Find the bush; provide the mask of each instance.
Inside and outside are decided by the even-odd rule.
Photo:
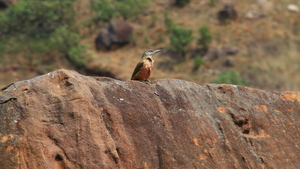
[[[175,3],[176,6],[183,7],[191,1],[189,0],[176,0]]]
[[[71,62],[72,64],[78,68],[85,67],[87,63],[85,56],[86,55],[86,51],[88,48],[88,46],[86,45],[77,45],[79,46],[71,47],[69,50],[67,54],[68,58]]]
[[[77,33],[71,31],[65,26],[60,26],[62,27],[58,27],[49,39],[49,44],[50,50],[55,50],[55,49],[63,53],[68,53],[69,49],[74,46],[77,46],[79,42],[80,38],[80,35]]]
[[[103,21],[107,22],[116,17],[122,16],[126,19],[134,16],[143,12],[144,10],[143,4],[144,4],[150,1],[146,0],[125,0],[127,1],[121,0],[95,0],[91,2],[91,9],[96,12],[96,16],[94,17],[94,21],[97,23],[101,21]]]
[[[240,75],[237,71],[233,70],[228,70],[221,72],[218,76],[218,78],[216,82],[218,84],[227,84],[242,85],[246,85],[246,81],[240,77]]]
[[[170,38],[171,46],[170,50],[173,52],[178,53],[184,56],[186,55],[185,46],[187,46],[189,42],[193,39],[192,32],[192,30],[187,30],[179,26],[173,26],[171,29],[171,33]]]
[[[49,40],[49,46],[54,50],[58,50],[64,55],[66,55],[69,60],[73,65],[77,67],[81,67],[86,65],[86,61],[84,57],[84,55],[86,55],[87,46],[85,45],[81,45],[79,44],[80,36],[77,32],[72,32],[64,26],[57,28],[55,32],[51,37]]]
[[[96,16],[93,18],[96,23],[100,21],[104,21],[106,22],[110,21],[111,18],[116,17],[120,14],[119,13],[115,11],[115,8],[113,3],[111,1],[113,0],[96,0],[91,2],[91,9],[95,11],[96,12]]]
[[[64,24],[70,24],[74,22],[74,11],[72,5],[75,0],[57,1],[43,1],[29,0],[24,1],[19,1],[14,5],[9,7],[2,13],[0,13],[0,34],[13,35],[22,35],[27,37],[25,38],[45,38],[54,31],[57,26]]]
[[[194,60],[194,66],[193,71],[199,70],[198,69],[204,62],[204,61],[203,57],[202,57],[198,55],[197,55]]]
[[[0,33],[1,39],[5,39],[5,43],[0,43],[0,50],[6,52],[22,53],[22,56],[26,58],[25,60],[29,62],[27,66],[33,66],[39,63],[43,63],[44,60],[52,60],[58,53],[66,57],[70,62],[76,66],[80,65],[84,65],[85,61],[79,61],[79,57],[74,55],[75,51],[82,54],[87,49],[79,45],[80,36],[78,32],[76,23],[74,18],[75,14],[73,7],[73,3],[76,0],[56,1],[45,1],[27,0],[25,1],[19,1],[14,5],[7,8],[0,15]],[[6,48],[9,44],[10,48]],[[15,58],[10,60],[16,60]]]
[[[211,33],[210,34],[209,26],[205,25],[200,28],[199,29],[200,39],[198,39],[198,44],[200,44],[201,45],[203,50],[206,52],[208,51],[210,42],[211,42],[213,37]]]
[[[165,11],[164,14],[164,23],[167,29],[171,30],[171,29],[174,25],[173,20],[172,22],[171,17],[170,19],[167,11]]]
[[[119,12],[121,16],[123,16],[125,19],[130,18],[134,16],[144,12],[145,10],[145,6],[143,5],[150,2],[147,0],[118,0],[116,4],[116,11],[118,11]]]
[[[218,0],[210,0],[209,4],[211,7],[215,7],[215,6],[217,2],[216,1]]]

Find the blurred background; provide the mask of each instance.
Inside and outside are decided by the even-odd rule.
[[[213,83],[222,83],[243,85],[266,90],[279,91],[300,91],[300,0],[249,0],[245,1],[235,0],[83,0],[0,0],[0,88],[13,82],[27,79],[63,68],[75,70],[85,75],[94,76],[106,76],[121,80],[129,80],[134,69],[145,50],[163,48],[162,52],[154,56],[155,67],[149,80],[167,78],[187,80],[202,85]]]

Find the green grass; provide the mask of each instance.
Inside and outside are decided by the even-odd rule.
[[[242,79],[240,75],[237,71],[233,70],[228,70],[221,72],[218,76],[218,77],[216,81],[217,84],[229,84],[240,85],[244,86],[246,85],[246,81],[243,79]]]

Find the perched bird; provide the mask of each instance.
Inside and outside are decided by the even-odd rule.
[[[151,57],[153,56],[157,53],[161,51],[162,50],[146,50],[142,56],[141,60],[136,66],[132,75],[131,80],[137,80],[149,82],[148,78],[149,78],[150,75],[153,68],[154,62],[153,58]]]

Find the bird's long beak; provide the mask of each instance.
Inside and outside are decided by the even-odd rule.
[[[154,55],[155,54],[161,51],[160,49],[153,51]]]
[[[157,50],[153,51],[156,53],[162,51],[159,49]]]

